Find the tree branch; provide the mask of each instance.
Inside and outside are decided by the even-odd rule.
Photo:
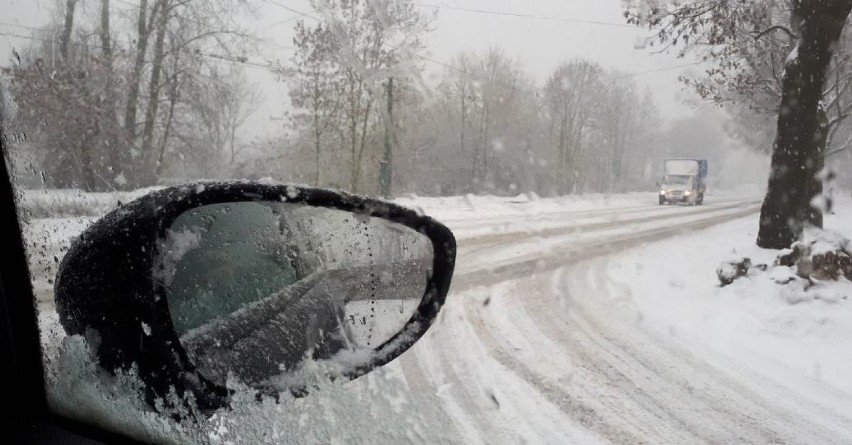
[[[755,36],[755,40],[759,40],[760,38],[773,31],[778,30],[785,32],[788,36],[794,39],[800,38],[787,28],[783,26],[779,25],[775,25],[761,32]]]

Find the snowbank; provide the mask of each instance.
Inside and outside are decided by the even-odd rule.
[[[153,187],[124,192],[89,193],[74,189],[25,190],[20,194],[19,205],[24,213],[30,218],[101,216],[114,209],[121,203],[126,203],[159,188]]]
[[[774,264],[779,251],[760,249],[754,243],[758,226],[756,215],[688,235],[673,238],[630,251],[609,262],[609,276],[627,290],[642,319],[641,323],[658,328],[696,348],[708,347],[786,385],[806,393],[816,385],[828,385],[838,394],[852,395],[852,357],[849,353],[852,336],[852,283],[842,277],[836,281],[803,278],[795,265]],[[720,259],[732,256],[749,258],[752,264],[767,264],[766,273],[752,266],[744,277],[727,286],[721,286],[713,272]],[[825,216],[825,229],[849,232],[852,227],[852,199],[846,196],[837,199],[835,214]],[[834,234],[811,234],[808,243],[811,256],[830,250],[842,243]],[[838,402],[838,408],[852,413],[852,406]]]
[[[415,195],[393,198],[394,202],[412,208],[419,209],[444,221],[455,221],[486,218],[494,216],[515,216],[564,211],[568,209],[574,211],[601,210],[624,205],[656,203],[657,195],[653,191],[615,194],[592,193],[570,195],[552,198],[540,198],[534,194],[523,194],[513,197],[503,197],[487,195],[471,195],[440,197],[420,197]],[[163,187],[150,187],[130,191],[93,193],[75,189],[21,190],[19,205],[32,218],[90,216],[101,216],[113,209],[120,203],[125,203]],[[763,192],[748,186],[729,190],[708,189],[708,196],[726,199],[758,196]]]

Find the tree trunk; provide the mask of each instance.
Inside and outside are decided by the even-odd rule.
[[[355,168],[357,156],[357,143],[358,113],[361,95],[361,89],[359,88],[356,95],[354,80],[350,69],[347,75],[347,81],[349,84],[348,96],[349,105],[348,128],[351,147],[350,162],[351,160],[350,171],[350,192],[356,193],[355,187],[356,177]]]
[[[372,104],[372,97],[370,97],[365,110],[362,122],[362,127],[360,135],[360,139],[356,162],[354,164],[352,187],[352,192],[357,194],[364,153],[365,152],[367,132],[367,128],[371,114]]]
[[[793,2],[792,22],[794,30],[801,35],[793,57],[787,64],[782,84],[782,97],[777,127],[777,134],[773,149],[768,190],[762,205],[757,245],[764,248],[782,249],[788,247],[799,238],[806,225],[822,226],[821,210],[811,207],[811,201],[821,188],[820,181],[817,177],[824,163],[824,144],[827,137],[824,116],[820,109],[821,94],[833,50],[852,7],[852,0],[798,0]]]
[[[79,162],[82,176],[82,183],[75,185],[87,192],[95,192],[100,191],[96,179],[96,168],[94,160],[93,151],[94,144],[77,139],[72,142],[75,146],[74,150]],[[98,119],[96,118],[92,120],[86,116],[82,116],[77,119],[74,127],[84,129],[87,134],[91,134],[95,140],[100,136],[100,131]],[[90,98],[84,96],[84,100]]]
[[[128,96],[125,113],[124,125],[131,141],[135,138],[136,130],[136,117],[138,98],[141,81],[141,74],[144,66],[144,62],[150,30],[147,24],[146,14],[147,12],[147,0],[140,0],[139,12],[137,26],[137,43],[136,52],[132,75],[129,84]]]
[[[63,64],[67,64],[69,60],[70,43],[77,0],[66,0],[66,4],[64,22],[60,39],[60,54]]]
[[[166,148],[170,133],[174,118],[175,109],[179,98],[180,91],[179,84],[177,79],[178,75],[175,75],[171,82],[171,87],[168,93],[169,101],[169,107],[166,119],[166,123],[156,162],[155,170],[156,174],[156,179],[160,179],[162,175],[164,166]]]
[[[567,169],[567,152],[566,133],[567,121],[566,112],[563,108],[560,112],[559,132],[558,141],[558,166],[557,170],[558,180],[558,189],[560,193],[565,194],[568,192],[568,183],[567,179],[568,174]]]
[[[390,198],[392,191],[393,150],[392,143],[394,139],[393,98],[393,76],[388,80],[387,89],[387,115],[385,127],[384,153],[379,165],[379,188],[381,193],[384,198]]]
[[[315,131],[315,136],[314,141],[315,147],[315,169],[314,186],[320,187],[321,171],[321,146],[320,135],[319,131]]]
[[[137,38],[134,63],[131,76],[128,83],[128,91],[124,119],[124,125],[126,140],[118,150],[117,164],[121,169],[120,173],[124,173],[129,185],[138,183],[134,169],[132,151],[135,145],[137,133],[137,111],[139,95],[141,87],[142,77],[148,45],[149,38],[152,27],[147,15],[148,9],[148,0],[139,0],[139,13],[137,19]],[[156,17],[159,2],[155,2],[150,21]]]
[[[108,69],[112,70],[112,51],[110,31],[110,7],[109,0],[101,0],[101,11],[100,15],[101,20],[100,33],[103,54],[107,64]]]
[[[139,185],[152,185],[156,180],[156,168],[155,164],[156,156],[152,152],[154,132],[158,110],[161,85],[160,81],[164,56],[165,36],[169,13],[166,0],[159,0],[159,7],[157,23],[157,30],[152,63],[147,107],[143,132],[140,158],[143,169],[140,175],[141,181]]]
[[[100,23],[100,36],[102,53],[106,69],[106,78],[104,110],[101,117],[104,121],[105,134],[101,137],[103,149],[101,155],[106,161],[110,175],[109,180],[121,188],[126,188],[127,182],[118,180],[119,175],[126,176],[122,157],[121,152],[127,150],[119,140],[120,126],[117,113],[118,107],[118,94],[116,88],[116,77],[114,71],[114,57],[111,36],[110,13],[110,0],[101,0]]]
[[[313,90],[312,105],[314,132],[315,165],[314,186],[319,187],[320,186],[321,164],[321,136],[322,132],[319,115],[320,106],[319,77],[319,73],[315,71],[313,79]]]

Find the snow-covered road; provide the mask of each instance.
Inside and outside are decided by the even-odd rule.
[[[434,330],[398,361],[411,390],[432,395],[446,417],[446,439],[461,443],[837,443],[847,443],[852,434],[852,420],[819,403],[824,397],[808,398],[788,390],[728,358],[690,343],[687,347],[665,331],[641,323],[641,315],[630,302],[619,298],[607,274],[608,257],[628,248],[754,214],[760,201],[740,198],[710,202],[704,207],[621,208],[561,215],[545,219],[546,228],[528,229],[539,222],[536,217],[524,216],[500,224],[525,227],[525,233],[487,234],[466,238],[462,229],[457,273],[449,302]]]
[[[852,433],[850,412],[831,408],[852,403],[848,396],[818,382],[808,383],[808,391],[793,390],[726,354],[667,332],[664,326],[643,322],[642,313],[608,273],[608,265],[625,250],[743,218],[754,218],[760,203],[758,196],[716,196],[701,207],[659,206],[647,195],[619,195],[607,200],[557,201],[553,200],[479,201],[475,198],[419,198],[403,203],[420,207],[455,230],[459,243],[456,273],[448,301],[435,326],[414,347],[384,369],[327,395],[311,395],[285,408],[236,411],[227,424],[236,439],[262,432],[263,441],[301,443],[318,437],[313,423],[322,424],[323,441],[371,443],[606,443],[755,443],[848,443]],[[71,225],[67,220],[44,220],[31,225],[31,238],[42,232],[55,235]],[[266,437],[271,429],[287,432],[285,440]],[[44,308],[51,304],[48,294],[39,295]],[[54,261],[50,256],[41,272],[49,272]],[[246,427],[260,416],[266,422]],[[662,281],[667,271],[658,271]]]

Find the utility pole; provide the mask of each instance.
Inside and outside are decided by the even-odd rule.
[[[393,77],[388,79],[387,88],[387,111],[388,115],[385,127],[384,150],[384,154],[380,164],[379,184],[381,193],[384,198],[391,198],[392,168],[392,144],[394,139],[393,132],[394,128],[393,111]]]

